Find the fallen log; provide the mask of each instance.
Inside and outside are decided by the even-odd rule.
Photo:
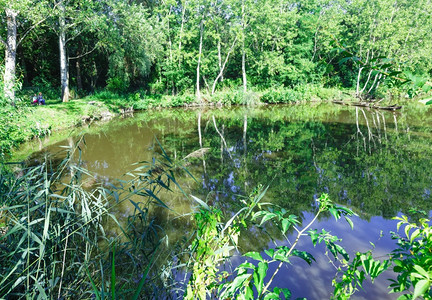
[[[347,102],[339,100],[334,100],[333,103],[343,105],[353,106],[371,108],[376,109],[380,109],[385,110],[394,111],[398,110],[402,108],[402,106],[394,104],[394,105],[385,106],[381,106],[375,105],[378,103],[366,102]]]

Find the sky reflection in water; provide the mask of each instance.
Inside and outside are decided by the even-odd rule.
[[[370,241],[376,246],[374,253],[379,256],[391,251],[395,245],[388,233],[396,230],[396,221],[389,219],[402,212],[408,214],[411,207],[431,212],[432,166],[431,160],[432,120],[430,109],[416,106],[405,112],[395,113],[326,104],[321,105],[273,106],[254,108],[240,108],[199,111],[190,110],[156,111],[139,114],[133,118],[113,121],[85,135],[86,145],[83,149],[82,158],[86,168],[96,173],[98,178],[109,181],[131,171],[133,162],[149,160],[161,150],[154,146],[156,137],[170,156],[178,160],[200,148],[198,119],[201,125],[202,146],[211,149],[203,156],[185,161],[190,172],[202,182],[196,183],[187,176],[178,180],[188,192],[219,206],[229,215],[238,208],[239,195],[249,195],[258,184],[270,187],[264,200],[285,208],[292,214],[300,215],[304,225],[311,219],[316,208],[315,200],[322,193],[329,193],[332,200],[353,209],[360,216],[354,219],[354,232],[343,220],[336,222],[328,217],[321,218],[313,227],[320,231],[322,227],[343,239],[341,243],[350,254],[371,249]],[[291,266],[284,267],[275,280],[274,286],[291,288],[294,297],[306,297],[310,299],[328,299],[332,290],[331,281],[336,271],[320,246],[314,249],[308,237],[303,237],[298,249],[310,251],[317,260],[311,267],[299,259]],[[245,251],[260,251],[276,245],[265,234],[255,230],[240,239],[240,250]],[[393,299],[396,295],[388,295],[386,276],[382,276],[374,286],[365,285],[367,292],[358,293],[353,299],[385,299]],[[186,213],[194,204],[187,205],[179,192],[163,199],[170,208]],[[159,218],[170,233],[171,239],[180,238],[187,230],[174,226],[165,214]],[[60,145],[69,144],[70,139],[45,148],[42,152],[57,153]],[[117,209],[119,216],[126,216],[134,210],[129,203]],[[217,125],[211,122],[214,115]],[[285,244],[278,240],[277,245]],[[40,152],[32,157],[41,156]]]

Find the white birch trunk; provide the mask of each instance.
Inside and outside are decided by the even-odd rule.
[[[185,15],[187,3],[187,1],[186,0],[182,8],[182,18],[180,30],[179,35],[179,45],[178,50],[179,48],[178,59],[179,67],[180,69],[181,61],[181,53],[182,45],[183,31],[185,20]]]
[[[196,75],[197,73],[196,84],[196,92],[198,100],[201,102],[200,85],[200,68],[202,51],[203,35],[204,28],[203,24],[203,20],[201,20],[200,25],[200,39],[199,48],[198,61]]]
[[[218,52],[218,58],[219,68],[221,71],[222,67],[222,63],[221,50],[221,42],[219,38],[217,46]],[[223,81],[224,80],[223,75],[222,73],[221,77],[221,81]]]
[[[219,52],[218,57],[219,55],[219,63],[220,69],[219,73],[213,83],[212,88],[211,95],[214,95],[215,91],[216,85],[219,79],[223,80],[223,74],[224,70],[229,58],[231,51],[233,50],[237,40],[237,38],[236,37],[231,47],[228,52],[224,62],[222,66],[221,62],[220,47],[220,45],[218,48]]]
[[[16,19],[18,12],[10,9],[6,9],[7,27],[7,37],[5,53],[5,58],[4,83],[4,92],[7,99],[14,101],[15,97],[15,86],[16,60],[17,38],[17,23]]]
[[[358,73],[356,87],[356,97],[359,97],[360,93],[360,83],[361,73],[363,69],[363,67],[360,67]]]
[[[245,54],[245,9],[244,0],[242,2],[242,73],[243,85],[243,89],[246,94],[247,91],[247,80],[245,62],[246,59]]]
[[[59,34],[59,40],[60,62],[60,66],[61,88],[61,94],[62,102],[69,102],[69,74],[67,54],[66,47],[66,29],[65,14],[64,16],[65,9],[64,4],[60,1],[59,7],[62,13],[62,14],[59,18],[60,31]]]

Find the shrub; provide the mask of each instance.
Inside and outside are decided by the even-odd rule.
[[[116,77],[112,77],[107,80],[107,85],[106,87],[109,91],[117,93],[122,93],[126,91],[129,86],[129,83],[125,80],[117,76]]]
[[[292,89],[281,87],[277,87],[279,88],[270,89],[265,91],[262,95],[260,99],[262,102],[271,104],[282,103],[294,103],[302,99],[300,96],[300,93]]]

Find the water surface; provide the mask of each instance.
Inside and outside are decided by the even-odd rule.
[[[304,224],[313,218],[316,207],[316,199],[323,193],[328,193],[333,201],[351,208],[360,216],[353,219],[354,231],[343,221],[336,222],[328,216],[322,216],[312,228],[325,228],[343,239],[342,243],[350,254],[371,249],[373,242],[377,256],[390,252],[395,247],[388,232],[396,230],[396,222],[390,219],[401,213],[409,215],[411,207],[428,212],[432,209],[431,195],[432,183],[432,115],[429,107],[412,105],[397,113],[328,104],[309,104],[290,106],[239,107],[218,109],[149,111],[137,114],[132,118],[122,118],[94,128],[84,135],[85,143],[80,154],[85,167],[96,174],[93,180],[109,182],[122,177],[135,167],[132,163],[150,160],[161,153],[157,140],[172,159],[185,165],[197,181],[187,176],[178,178],[184,191],[221,207],[228,215],[238,208],[239,197],[248,195],[259,185],[270,186],[264,200],[284,208],[299,216]],[[275,281],[275,286],[291,288],[294,298],[323,299],[329,298],[332,290],[331,283],[335,270],[330,258],[324,255],[324,247],[314,248],[306,236],[301,240],[300,249],[310,251],[318,261],[310,267],[301,260],[293,260],[294,264],[283,268]],[[178,214],[189,213],[195,204],[179,192],[162,196],[162,200],[175,212],[160,210],[158,220],[168,231],[172,243],[189,231],[187,219],[177,218]],[[242,234],[239,247],[242,252],[263,250],[274,246],[289,245],[286,241],[272,240],[263,232],[251,231]],[[366,292],[357,293],[357,299],[391,299],[398,297],[387,294],[387,282],[384,276],[373,286],[365,284]],[[33,154],[29,160],[38,160],[45,152],[60,160],[65,153],[60,146],[71,145],[78,139],[75,135],[47,147],[36,145],[42,149]],[[134,207],[126,202],[116,208],[119,220],[134,213]],[[240,263],[239,258],[234,258],[233,264]],[[204,155],[194,152],[202,148]]]

